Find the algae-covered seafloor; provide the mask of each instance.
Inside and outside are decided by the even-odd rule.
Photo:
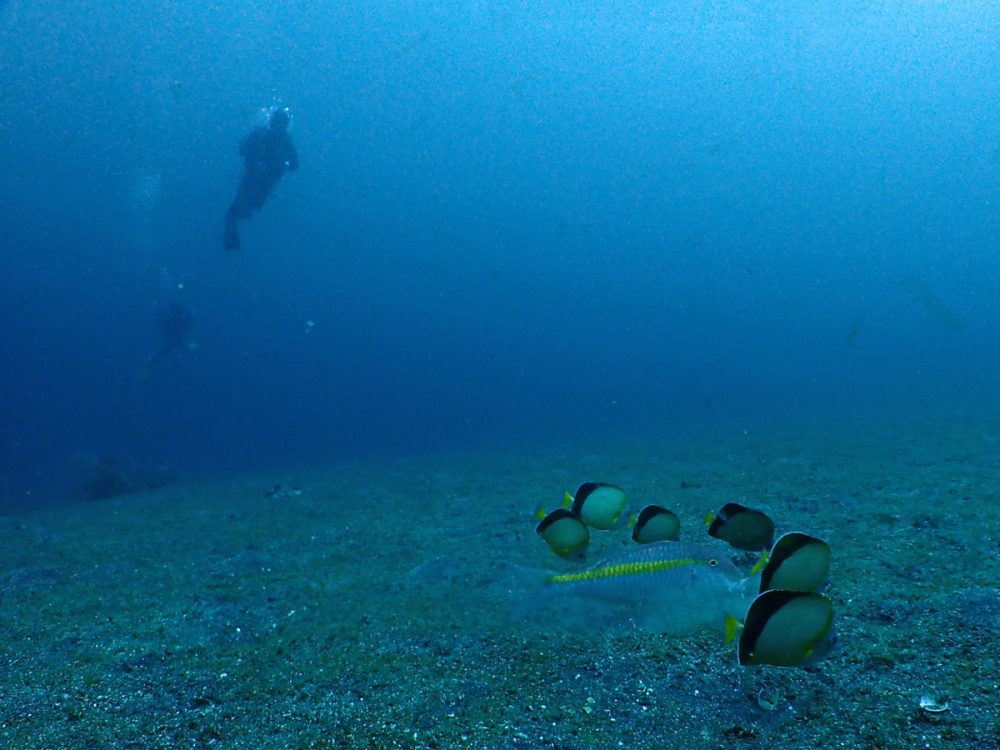
[[[886,426],[843,434],[732,435],[681,442],[634,440],[607,446],[557,447],[276,473],[186,486],[0,519],[0,746],[7,748],[710,748],[1000,748],[1000,425],[951,425],[947,429]],[[533,515],[540,505],[558,506],[564,491],[593,478],[625,487],[633,509],[653,501],[674,509],[683,520],[682,539],[702,541],[704,512],[731,500],[767,509],[782,530],[802,530],[829,540],[835,552],[828,593],[836,605],[839,647],[813,670],[743,669],[717,632],[667,637],[636,631],[627,623],[566,627],[557,611],[533,608],[542,571],[565,567],[533,533]],[[626,530],[595,534],[591,560],[626,543]],[[923,696],[949,707],[936,713],[920,707]]]

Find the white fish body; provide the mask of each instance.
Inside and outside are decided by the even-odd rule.
[[[726,557],[726,551],[715,546],[671,541],[665,541],[636,547],[587,569],[554,575],[548,578],[547,589],[550,594],[559,595],[559,604],[567,618],[574,618],[574,601],[584,608],[584,616],[600,624],[623,619],[645,630],[677,634],[691,632],[710,627],[724,628],[727,614],[742,622],[756,593],[758,577],[745,575]]]

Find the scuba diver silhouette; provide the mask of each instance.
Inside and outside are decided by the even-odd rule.
[[[249,218],[255,212],[261,209],[271,192],[286,170],[296,170],[298,166],[298,155],[287,131],[290,119],[287,108],[278,108],[271,111],[267,127],[255,127],[241,143],[240,153],[244,158],[245,170],[236,197],[227,211],[225,218],[224,245],[227,251],[239,249],[241,243],[236,222]]]
[[[185,305],[179,302],[174,302],[160,310],[157,317],[161,335],[161,342],[159,348],[146,360],[146,369],[150,368],[174,351],[185,346],[190,347],[194,346],[186,340],[191,327],[191,312]]]

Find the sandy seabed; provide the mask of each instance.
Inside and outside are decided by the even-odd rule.
[[[75,748],[474,748],[483,750],[621,748],[1000,748],[1000,424],[882,426],[828,433],[731,434],[681,441],[627,441],[594,447],[548,446],[262,473],[0,518],[0,747],[22,750]],[[534,511],[559,506],[563,492],[592,479],[623,486],[634,510],[653,501],[674,509],[683,520],[682,539],[704,541],[704,513],[732,500],[768,510],[781,531],[798,530],[827,539],[835,552],[828,593],[836,607],[839,648],[810,670],[741,667],[716,631],[667,636],[638,631],[629,622],[565,628],[558,609],[534,610],[532,576],[566,568],[534,533]],[[628,544],[627,529],[594,535],[591,562]],[[949,708],[937,714],[920,708],[924,695]]]

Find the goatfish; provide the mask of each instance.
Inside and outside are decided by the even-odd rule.
[[[758,586],[757,575],[746,576],[714,546],[671,541],[660,541],[636,547],[587,569],[550,575],[546,582],[546,594],[572,597],[573,605],[566,605],[564,598],[559,599],[562,621],[580,616],[590,625],[609,619],[627,620],[646,631],[679,634],[718,626],[726,632],[727,642],[736,636],[735,624],[744,618]],[[592,606],[584,612],[580,607],[587,600]],[[605,609],[594,608],[595,603],[605,604]]]

